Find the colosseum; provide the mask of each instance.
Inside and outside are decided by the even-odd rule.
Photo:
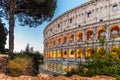
[[[44,67],[45,69],[50,71],[53,72],[64,74],[68,71],[70,71],[78,67],[77,66],[77,65],[79,61],[85,62],[86,60],[90,60],[92,55],[92,50],[95,49],[97,51],[101,50],[101,45],[107,52],[111,52],[110,51],[113,46],[113,44],[119,46],[120,46],[120,0],[89,0],[89,1],[66,12],[61,15],[55,19],[49,24],[48,24],[44,30]],[[104,40],[105,42],[103,45],[101,40]]]

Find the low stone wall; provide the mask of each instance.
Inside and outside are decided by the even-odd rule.
[[[117,80],[115,78],[107,76],[101,76],[87,77],[83,77],[76,75],[70,76],[72,77],[59,76],[55,77],[51,75],[45,74],[40,74],[34,77],[30,76],[25,76],[13,77],[7,76],[3,74],[0,74],[0,80]]]
[[[0,73],[7,73],[8,63],[7,59],[4,58],[0,56]]]

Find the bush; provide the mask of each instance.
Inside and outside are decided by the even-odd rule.
[[[12,60],[9,61],[9,65],[8,66],[9,70],[9,74],[10,76],[14,76],[27,75],[34,75],[32,73],[34,72],[33,69],[34,71],[33,66],[33,59],[29,57],[25,57],[27,56],[23,57],[16,57]]]
[[[38,74],[39,72],[39,65],[42,64],[38,61],[43,59],[42,55],[41,55],[37,53],[33,53],[35,54],[31,53],[23,52],[25,53],[20,54],[22,53],[14,54],[10,54],[9,57],[9,66],[8,64],[9,70],[9,74],[8,75],[14,76],[27,75],[34,76]]]
[[[68,72],[67,75],[71,75],[76,74],[82,76],[87,76],[87,77],[99,75],[111,76],[116,78],[116,79],[120,80],[120,59],[118,60],[117,58],[117,60],[113,58],[110,54],[108,54],[103,58],[99,58],[98,56],[93,58],[92,61],[88,60],[84,63],[82,62],[81,61],[78,65],[78,67],[75,71],[74,69],[74,72]]]

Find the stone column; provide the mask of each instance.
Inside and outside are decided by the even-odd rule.
[[[68,33],[66,34],[67,40],[66,44],[68,45],[69,43],[69,34]]]
[[[76,61],[76,47],[75,46],[77,45],[74,45],[74,61]]]
[[[68,48],[66,49],[67,55],[66,62],[70,61],[69,60],[69,49]]]
[[[83,35],[83,37],[82,37],[84,42],[85,40],[86,42],[86,29],[83,29],[83,33],[82,31]]]
[[[76,32],[74,32],[74,43],[76,43]]]

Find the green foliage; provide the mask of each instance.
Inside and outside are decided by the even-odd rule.
[[[5,51],[5,46],[7,38],[8,31],[7,30],[1,22],[0,23],[0,53],[4,53]]]
[[[1,17],[6,19],[9,20],[10,20],[9,17],[10,19],[9,13],[11,9],[11,7],[9,6],[13,5],[12,7],[14,11],[14,12],[13,16],[14,14],[16,18],[16,20],[17,18],[20,23],[20,25],[24,26],[26,25],[30,27],[36,27],[43,23],[45,21],[50,21],[53,16],[55,12],[56,6],[56,0],[16,0],[16,3],[15,1],[15,0],[0,0],[0,9],[1,7],[0,13],[1,13],[0,15]],[[11,2],[15,2],[15,3],[11,3]],[[15,10],[14,8],[15,6]]]
[[[103,58],[102,58],[97,55],[97,51],[94,56],[95,57],[91,59],[93,60],[88,60],[85,62],[79,62],[78,67],[77,69],[71,72],[68,72],[66,75],[72,76],[70,75],[76,74],[82,76],[87,76],[90,77],[88,76],[102,75],[115,77],[116,79],[120,80],[120,59],[117,59],[117,60],[113,58],[111,54],[105,54],[107,55]]]
[[[114,59],[120,59],[120,47],[116,46],[114,46],[111,48],[111,52],[110,53]]]
[[[105,38],[101,37],[100,36],[99,41],[102,45],[103,47],[104,45],[105,41],[106,43]]]
[[[32,75],[33,76],[38,74],[39,72],[39,65],[43,63],[39,61],[43,61],[43,56],[37,52],[36,53],[32,53],[24,52],[25,53],[11,54],[9,56],[9,75],[13,76],[28,75]]]

